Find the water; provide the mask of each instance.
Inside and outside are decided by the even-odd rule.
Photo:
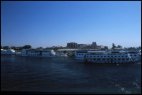
[[[75,60],[71,58],[39,58],[31,57],[9,56],[1,56],[1,87],[2,91],[30,91],[51,92],[69,92],[90,93],[141,93],[141,64],[136,64],[116,65],[101,65],[89,64],[79,63]]]

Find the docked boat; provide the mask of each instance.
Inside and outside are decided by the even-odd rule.
[[[79,62],[84,62],[84,61],[86,57],[86,55],[88,51],[86,50],[79,50],[75,52],[75,59]]]
[[[138,54],[136,54],[136,57],[133,57],[130,53],[123,51],[91,51],[83,50],[81,51],[76,51],[75,55],[75,59],[76,59],[82,62],[93,63],[133,63],[137,61],[138,61],[138,59],[140,55]]]
[[[139,51],[128,51],[128,52],[130,55],[133,61],[137,62],[140,61],[141,57],[141,51],[137,52]]]
[[[22,49],[21,56],[28,56],[41,57],[54,57],[56,53],[55,54],[54,50],[42,50],[28,49],[24,49],[23,51]]]
[[[11,49],[6,49],[8,50],[1,49],[1,54],[4,55],[15,55],[16,54],[15,50]]]

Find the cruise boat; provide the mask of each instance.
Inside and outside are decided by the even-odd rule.
[[[54,57],[56,53],[55,54],[54,50],[42,50],[28,49],[23,49],[21,53],[21,56],[29,56],[42,57]]]
[[[130,55],[133,61],[134,61],[138,62],[141,58],[141,51],[128,51],[128,52]]]
[[[133,59],[132,55],[127,52],[123,51],[92,51],[82,50],[80,51],[76,51],[75,55],[75,59],[76,59],[82,62],[93,63],[133,63],[137,61],[139,61],[135,59],[137,59],[139,55]]]
[[[83,62],[85,59],[85,57],[88,51],[86,50],[79,50],[75,52],[75,59],[80,62]]]

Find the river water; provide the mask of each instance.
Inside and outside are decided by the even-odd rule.
[[[64,92],[71,93],[69,92],[84,93],[132,93],[136,94],[136,93],[140,94],[141,92],[141,64],[137,63],[136,64],[116,65],[101,65],[91,64],[79,63],[75,60],[72,58],[39,58],[31,57],[9,56],[5,56],[1,55],[1,87],[2,91],[22,91],[53,92]]]

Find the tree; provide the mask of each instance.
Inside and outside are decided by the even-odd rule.
[[[112,45],[112,49],[116,48],[116,46],[113,42]]]
[[[105,48],[103,49],[108,50],[108,47],[106,46],[103,47]]]
[[[30,45],[26,45],[21,48],[23,49],[31,49],[33,47]]]
[[[43,47],[39,47],[35,49],[42,50],[43,48]]]
[[[22,50],[24,48],[22,47],[17,47],[16,46],[17,50]]]
[[[141,46],[139,46],[138,49],[141,49]]]
[[[10,49],[10,47],[8,46],[3,46],[3,49]]]
[[[122,46],[120,45],[116,46],[119,48],[122,48]]]
[[[10,48],[15,50],[17,48],[14,46],[10,46],[12,47]]]

